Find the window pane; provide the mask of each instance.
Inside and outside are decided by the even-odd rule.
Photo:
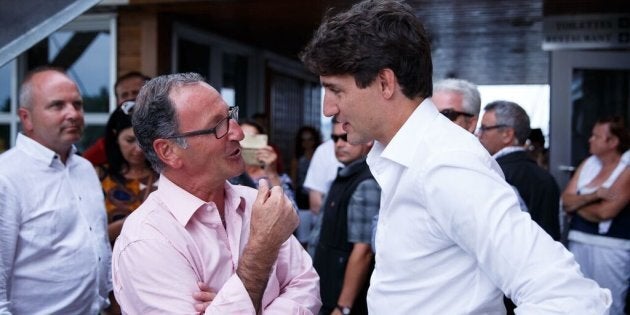
[[[107,113],[109,109],[109,93],[108,93],[110,78],[109,62],[110,60],[110,34],[105,31],[57,31],[48,38],[48,55],[49,63],[68,69],[68,73],[78,85],[84,100],[85,112],[100,112]]]
[[[0,112],[10,112],[10,89],[11,85],[10,83],[11,77],[10,68],[11,62],[10,62],[0,67]]]
[[[4,152],[5,151],[9,148],[10,144],[10,126],[8,125],[0,125],[0,153]]]
[[[207,80],[211,79],[209,75],[210,60],[210,47],[208,46],[184,39],[179,39],[177,48],[178,50],[178,55],[177,68],[179,72],[195,72],[200,74]]]
[[[247,68],[248,60],[247,56],[225,53],[223,55],[223,84],[221,90],[222,95],[226,95],[232,98],[226,100],[230,106],[238,106],[244,109],[242,113],[244,118],[252,115],[248,113],[246,104],[247,96]]]

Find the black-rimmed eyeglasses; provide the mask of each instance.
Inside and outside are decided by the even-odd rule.
[[[344,141],[345,142],[347,142],[347,134],[339,135],[331,134],[331,138],[336,144],[339,139],[340,139]]]
[[[502,124],[496,124],[498,125],[486,126],[482,125],[476,130],[480,133],[495,129],[509,127],[508,125]]]
[[[450,120],[453,121],[455,121],[459,116],[472,117],[475,115],[468,113],[462,112],[451,109],[446,109],[439,112]]]
[[[234,106],[228,110],[228,116],[222,119],[214,128],[192,131],[173,135],[165,138],[168,139],[190,137],[202,135],[213,134],[215,135],[216,139],[220,139],[224,137],[229,131],[229,127],[230,125],[229,120],[232,119],[238,122],[238,106]]]

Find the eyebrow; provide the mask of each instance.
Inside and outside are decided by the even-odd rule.
[[[328,82],[321,82],[322,86],[326,88],[331,88],[335,87],[339,88],[338,87],[336,84]]]

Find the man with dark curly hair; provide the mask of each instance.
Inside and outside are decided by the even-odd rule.
[[[422,25],[409,6],[399,1],[368,0],[357,4],[347,11],[325,19],[301,55],[302,60],[308,69],[318,75],[325,89],[324,115],[336,117],[347,133],[348,143],[355,144],[375,141],[367,159],[371,171],[382,189],[380,214],[376,235],[376,264],[367,298],[369,314],[506,314],[502,299],[503,293],[515,301],[519,314],[604,314],[610,305],[610,292],[582,276],[572,255],[559,243],[555,242],[521,210],[515,193],[505,181],[499,166],[472,134],[456,125],[438,111],[430,99],[432,91],[432,65],[429,39]]]

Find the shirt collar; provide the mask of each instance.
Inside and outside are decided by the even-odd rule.
[[[366,158],[362,157],[352,162],[339,170],[338,175],[341,177],[348,177],[354,174],[360,170],[361,168],[362,163],[364,162]]]
[[[418,147],[412,144],[418,143],[429,127],[429,122],[439,117],[440,113],[432,102],[430,98],[426,98],[412,113],[407,120],[396,133],[388,145],[386,146],[376,140],[372,149],[368,155],[368,163],[370,163],[378,157],[387,159],[407,167],[411,166],[414,162],[413,159],[414,153],[409,150],[414,150]]]
[[[59,161],[61,164],[60,158],[57,153],[45,146],[20,132],[17,137],[16,143],[16,147],[23,151],[35,159],[41,161],[47,165],[52,166],[55,161]],[[71,160],[73,155],[75,155],[77,151],[76,147],[73,144],[68,154],[68,158],[66,162],[67,164]]]
[[[189,221],[198,210],[208,205],[213,205],[216,210],[215,202],[206,202],[202,200],[175,184],[163,174],[161,174],[158,185],[157,193],[160,199],[166,206],[176,219],[182,226],[186,226]],[[224,186],[225,192],[225,213],[234,211],[242,214],[244,210],[245,204],[244,199],[238,195],[234,188],[226,181]]]
[[[514,152],[525,151],[525,148],[521,146],[507,146],[509,147],[505,147],[495,153],[492,157],[495,159],[499,158],[506,155]]]

